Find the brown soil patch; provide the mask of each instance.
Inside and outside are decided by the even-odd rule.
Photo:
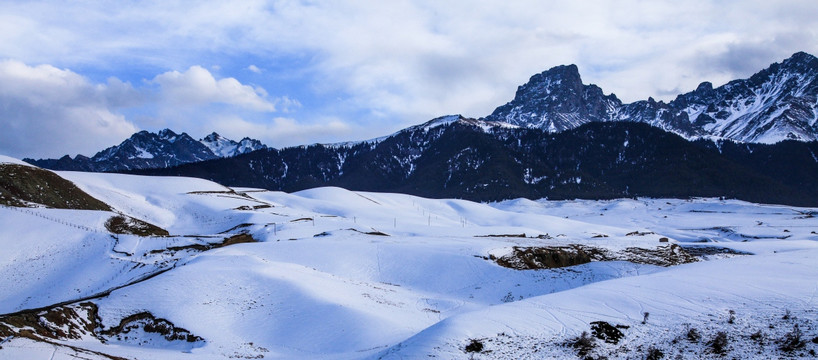
[[[105,224],[106,229],[112,233],[119,234],[130,234],[140,236],[169,236],[169,232],[159,227],[144,221],[124,215],[118,215],[108,219]]]
[[[498,258],[493,256],[489,258],[501,266],[519,270],[540,269],[550,269],[578,265],[594,261],[626,261],[634,263],[655,265],[664,267],[688,263],[697,262],[698,258],[689,253],[679,245],[675,244],[653,248],[644,248],[632,247],[617,251],[596,247],[573,244],[568,246],[534,247],[514,247],[512,253]]]
[[[63,209],[94,210],[110,211],[111,209],[108,205],[84,192],[71,182],[50,171],[28,166],[13,164],[0,164],[0,204],[9,206],[24,207],[29,203],[34,203],[44,205],[48,207]]]

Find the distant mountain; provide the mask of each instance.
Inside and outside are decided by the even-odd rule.
[[[158,168],[175,166],[181,164],[233,156],[267,147],[256,140],[245,138],[238,142],[227,139],[214,132],[203,139],[198,141],[185,133],[177,134],[167,128],[156,133],[145,131],[140,131],[116,146],[111,147],[99,152],[91,158],[81,155],[72,158],[67,155],[59,159],[24,159],[27,163],[54,170],[69,170],[102,172],[119,171],[148,168]]]
[[[399,132],[377,142],[331,147],[318,145],[258,151],[234,157],[181,165],[172,168],[135,171],[140,174],[193,176],[212,180],[228,186],[245,186],[287,191],[295,191],[320,186],[337,186],[353,190],[407,193],[420,196],[490,201],[520,197],[559,199],[581,198],[598,199],[644,196],[651,197],[727,197],[759,202],[818,206],[818,190],[812,185],[818,182],[818,142],[785,141],[774,145],[737,143],[730,141],[688,141],[679,136],[645,124],[630,122],[591,122],[574,129],[553,133],[454,116],[441,118]]]
[[[559,132],[591,122],[620,121],[642,122],[692,139],[704,137],[754,143],[773,143],[784,140],[818,141],[818,58],[800,51],[781,63],[775,63],[747,79],[735,80],[714,89],[711,83],[704,82],[691,92],[679,95],[669,103],[650,99],[624,105],[614,94],[606,95],[595,85],[583,85],[576,65],[559,66],[533,76],[528,83],[519,87],[513,100],[495,110],[486,120],[505,122],[518,126],[542,129],[549,132]]]
[[[266,148],[266,145],[262,144],[260,141],[246,137],[237,142],[223,137],[215,132],[214,132],[199,140],[203,144],[209,148],[217,157],[230,157],[246,153],[257,150]]]

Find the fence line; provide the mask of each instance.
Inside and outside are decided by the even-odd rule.
[[[93,228],[83,225],[72,223],[65,220],[53,217],[47,216],[41,213],[30,210],[30,208],[16,207],[8,206],[0,204],[0,208],[7,209],[14,211],[39,217],[62,225],[71,227],[89,232],[100,233],[98,229]]]

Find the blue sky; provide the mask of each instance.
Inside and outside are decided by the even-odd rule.
[[[511,99],[517,87],[534,74],[560,64],[578,64],[584,83],[594,83],[626,102],[652,98],[668,100],[706,80],[718,85],[732,79],[745,77],[800,50],[818,55],[818,8],[813,1],[575,1],[285,1],[139,1],[6,1],[0,7],[0,153],[17,157],[55,157],[79,154],[89,155],[120,142],[136,131],[168,128],[200,138],[213,130],[234,140],[249,136],[274,147],[374,138],[448,113],[480,118]]]

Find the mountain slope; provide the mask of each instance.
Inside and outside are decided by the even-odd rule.
[[[53,208],[64,209],[97,210],[107,211],[111,210],[108,205],[84,192],[71,182],[50,171],[18,163],[6,162],[6,157],[0,157],[0,205],[22,207],[37,205],[42,205]]]
[[[458,118],[454,121],[408,129],[375,143],[362,143],[349,147],[329,147],[318,145],[277,150],[269,149],[226,159],[218,159],[166,169],[139,170],[140,174],[196,176],[231,186],[245,186],[287,191],[296,191],[318,186],[338,186],[353,190],[399,192],[429,197],[453,197],[483,201],[494,201],[518,197],[559,199],[576,198],[592,199],[643,196],[660,197],[723,196],[761,202],[808,205],[815,204],[816,189],[805,184],[818,182],[818,161],[809,154],[818,154],[818,142],[785,142],[777,145],[721,143],[721,149],[704,141],[692,143],[678,136],[644,124],[629,122],[593,122],[568,131],[550,134],[537,129],[511,128],[471,119]]]

